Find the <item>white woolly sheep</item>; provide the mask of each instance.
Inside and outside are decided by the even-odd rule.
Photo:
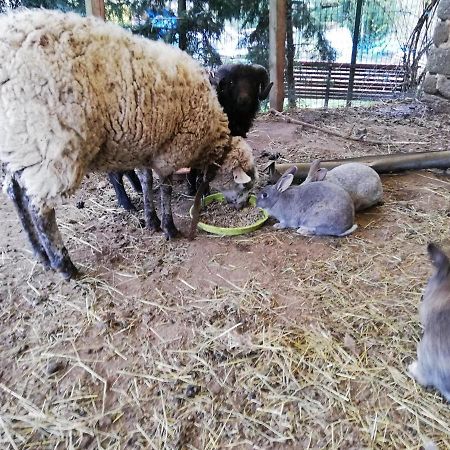
[[[256,64],[229,64],[220,66],[215,72],[210,73],[210,82],[215,88],[219,102],[226,114],[231,135],[245,137],[250,129],[260,106],[260,101],[266,99],[273,84],[269,79],[269,74],[264,67]],[[125,172],[112,172],[107,175],[116,193],[118,204],[127,210],[135,210],[134,206],[127,194],[123,182],[124,174],[138,193],[143,191],[134,171]],[[195,195],[197,189],[199,172],[192,168],[187,176],[189,195]],[[236,207],[243,206],[236,203]]]
[[[162,225],[167,237],[177,234],[171,211],[171,175],[181,167],[193,167],[203,171],[206,179],[213,179],[220,166],[232,170],[237,189],[241,191],[255,173],[252,154],[244,142],[231,140],[227,120],[204,70],[187,54],[166,44],[135,36],[118,26],[93,18],[84,18],[76,14],[42,10],[20,10],[0,17],[0,143],[0,159],[6,166],[7,174],[5,187],[15,206],[36,255],[45,265],[59,271],[68,279],[78,272],[69,257],[56,224],[54,208],[60,198],[72,194],[79,186],[86,173],[93,171],[109,171],[138,169],[144,192],[144,206],[147,228],[156,229],[160,226],[153,202],[151,184],[152,168],[162,180]]]

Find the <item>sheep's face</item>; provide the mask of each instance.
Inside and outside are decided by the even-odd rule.
[[[228,116],[230,113],[237,114],[255,114],[259,106],[259,101],[264,99],[268,96],[272,83],[269,83],[269,77],[265,68],[258,65],[232,64],[220,67],[211,79],[212,84],[215,86],[220,104],[223,106]]]
[[[251,147],[247,144],[243,138],[239,137],[233,137],[231,141],[231,149],[224,161],[215,180],[214,185],[224,196],[228,203],[239,209],[246,205],[248,200],[249,195],[258,177],[254,162],[253,155]]]
[[[233,172],[232,176],[226,176],[226,173],[222,176],[219,175],[217,179],[218,189],[224,196],[227,203],[233,206],[237,209],[240,209],[247,204],[249,195],[254,185],[256,177],[256,171],[246,173],[241,168],[237,168]]]
[[[222,105],[232,104],[238,110],[245,113],[251,113],[257,109],[259,105],[258,97],[260,89],[260,84],[259,80],[255,80],[248,76],[244,76],[235,72],[230,72],[225,75],[220,80],[216,87],[219,101]]]

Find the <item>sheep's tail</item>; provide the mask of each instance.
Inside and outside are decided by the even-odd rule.
[[[355,223],[353,226],[341,234],[338,235],[338,237],[344,237],[349,235],[355,231],[358,227],[357,223],[356,225]]]

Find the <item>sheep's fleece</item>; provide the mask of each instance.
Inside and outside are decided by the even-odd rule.
[[[220,159],[229,143],[229,132],[227,119],[202,67],[185,53],[169,45],[136,36],[118,26],[93,18],[84,18],[76,14],[44,10],[24,10],[0,16],[0,158],[9,173],[20,172],[20,182],[37,210],[53,207],[60,196],[69,195],[78,187],[85,173],[96,170],[107,171],[152,167],[163,178],[183,167],[205,168],[210,163]]]

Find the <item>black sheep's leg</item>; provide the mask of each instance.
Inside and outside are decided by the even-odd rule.
[[[56,222],[55,212],[54,209],[50,209],[43,212],[37,212],[30,204],[29,211],[35,227],[38,233],[41,244],[45,250],[50,261],[51,267],[61,273],[65,279],[69,279],[77,277],[78,271],[70,259],[68,252],[64,244]]]
[[[137,192],[142,193],[142,186],[140,181],[139,178],[134,170],[129,170],[131,171],[126,171],[125,174],[132,185],[133,189]]]
[[[127,194],[123,182],[123,178],[124,172],[110,172],[108,174],[109,180],[113,186],[116,194],[119,206],[123,207],[126,210],[131,211],[136,209]]]
[[[143,195],[144,209],[145,223],[147,228],[155,232],[160,230],[160,221],[158,217],[155,209],[153,189],[153,174],[151,169],[144,169],[137,172],[142,188]]]
[[[190,230],[189,235],[189,239],[192,240],[195,238],[196,233],[196,229],[199,221],[200,215],[201,205],[201,201],[206,192],[209,191],[209,182],[205,178],[200,184],[200,185],[194,199],[193,211],[192,216]]]
[[[202,182],[201,172],[197,169],[195,169],[191,168],[189,173],[187,175],[187,181],[188,187],[187,194],[191,196],[195,196]],[[208,185],[207,191],[204,192],[204,195],[209,195],[210,191]]]
[[[197,182],[199,174],[199,172],[197,169],[191,168],[187,175],[187,194],[194,197],[197,191]]]
[[[189,239],[191,240],[195,239],[196,231],[200,216],[201,202],[202,197],[209,191],[210,187],[210,183],[216,175],[218,167],[214,165],[215,166],[209,166],[204,173],[202,178],[197,192],[195,196],[194,201],[192,217],[189,235]]]
[[[18,182],[13,178],[12,178],[7,188],[7,193],[15,207],[24,230],[31,244],[35,256],[43,266],[47,269],[51,268],[49,259],[45,250],[41,244],[36,230],[33,223],[32,218],[29,212],[29,207],[28,200]]]
[[[167,239],[171,239],[176,237],[180,235],[180,233],[175,226],[173,219],[171,203],[172,189],[172,178],[170,174],[169,176],[162,178],[160,187],[161,191],[162,220],[162,227],[164,232]]]

